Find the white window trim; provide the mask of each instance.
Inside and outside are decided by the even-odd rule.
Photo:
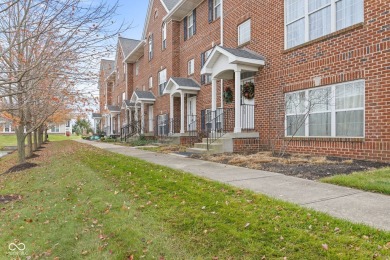
[[[148,57],[149,61],[152,60],[153,56],[153,37],[154,36],[150,35],[148,41]]]
[[[287,24],[287,8],[288,8],[286,0],[284,2],[284,37],[285,41],[284,42],[285,50],[295,47],[310,41],[316,40],[317,38],[310,40],[310,39],[309,16],[313,13],[330,6],[331,10],[331,30],[329,34],[334,33],[335,32],[339,30],[337,30],[337,26],[336,19],[337,19],[336,14],[337,10],[336,9],[336,3],[340,1],[341,0],[331,0],[331,3],[323,6],[311,12],[309,12],[309,0],[305,0],[304,3],[305,7],[304,5],[305,12],[304,16],[291,21]],[[303,43],[294,46],[288,47],[287,30],[287,26],[302,19],[304,19],[305,25],[305,39]],[[364,9],[363,11],[363,22],[364,20]],[[328,35],[328,34],[326,34],[318,38]],[[364,2],[363,4],[363,9],[364,7]],[[350,25],[353,26],[354,24]],[[347,28],[350,26],[346,27]]]
[[[342,85],[349,84],[347,83],[365,82],[365,80],[356,80],[354,81],[344,82],[336,84],[319,87],[303,90],[296,91],[285,93],[285,101],[287,95],[296,93],[305,92],[305,97],[308,97],[311,90],[318,90],[322,89],[331,88],[331,93],[333,102],[330,107],[331,119],[331,136],[309,136],[309,118],[310,114],[325,113],[325,111],[319,112],[310,112],[306,109],[308,108],[307,102],[307,98],[306,100],[304,113],[287,114],[287,108],[285,108],[285,137],[293,137],[287,134],[288,129],[287,124],[287,116],[304,115],[306,116],[304,126],[305,124],[305,136],[300,136],[294,135],[294,137],[315,138],[365,138],[365,124],[366,118],[365,99],[365,95],[363,95],[363,106],[358,108],[342,109],[336,109],[335,99],[336,87]],[[336,136],[336,112],[349,111],[358,111],[363,110],[363,136]],[[365,83],[364,85],[364,91],[365,89]]]
[[[237,29],[238,37],[237,36],[238,42],[238,46],[245,44],[251,41],[251,19],[249,19],[245,21],[238,25]],[[247,24],[249,23],[249,40],[245,41],[246,42],[242,42],[241,43],[240,34],[241,27]]]
[[[139,65],[140,67],[139,62],[138,60],[135,65],[135,75],[138,76],[139,74]]]

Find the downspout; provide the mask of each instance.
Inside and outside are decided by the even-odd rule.
[[[220,42],[220,46],[224,46],[224,15],[223,0],[221,0],[221,11],[220,24],[220,38],[221,38]],[[220,96],[221,94],[220,101],[221,105],[220,106],[222,110],[224,106],[223,102],[223,98],[224,82],[222,78],[220,81]]]

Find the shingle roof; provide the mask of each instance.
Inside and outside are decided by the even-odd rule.
[[[101,62],[101,69],[104,73],[104,74],[106,77],[114,70],[115,66],[115,62],[114,60],[110,60],[102,59]]]
[[[92,113],[92,118],[100,118],[103,116],[101,114],[97,113]]]
[[[121,110],[119,106],[116,106],[108,105],[107,108],[110,112],[120,112],[120,110]]]
[[[149,91],[135,91],[135,93],[139,99],[155,99],[155,97],[153,93]]]
[[[169,11],[173,9],[172,8],[181,0],[162,0],[167,8],[168,8]]]
[[[241,49],[227,48],[222,46],[218,46],[221,48],[236,56],[244,58],[260,60],[264,60],[266,59],[262,56],[252,51],[245,49]]]
[[[135,106],[135,103],[130,101],[131,100],[124,100],[124,102],[127,107],[131,107]]]
[[[119,37],[118,40],[122,48],[124,56],[127,57],[135,48],[140,42],[139,40],[130,39],[121,37]]]
[[[180,86],[187,87],[200,88],[199,84],[197,84],[194,80],[186,78],[172,78],[173,81]]]

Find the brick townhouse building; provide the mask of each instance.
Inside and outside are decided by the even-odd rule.
[[[390,6],[388,1],[364,0],[287,0],[273,1],[241,0],[150,0],[141,41],[119,38],[115,61],[102,60],[99,84],[100,94],[100,113],[96,117],[102,117],[101,124],[107,134],[130,135],[135,132],[146,135],[178,137],[184,144],[193,137],[208,137],[207,149],[226,152],[255,151],[262,149],[279,149],[283,147],[292,152],[318,154],[390,162]],[[204,151],[206,145],[195,144],[194,152]]]

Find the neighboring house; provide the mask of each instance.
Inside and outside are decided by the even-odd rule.
[[[10,121],[3,118],[0,118],[0,134],[14,134],[14,129],[11,122]]]
[[[209,136],[217,150],[235,152],[279,148],[288,141],[288,151],[390,162],[390,86],[388,53],[390,49],[389,30],[390,19],[388,2],[369,0],[286,0],[282,1],[234,0],[150,0],[141,41],[119,38],[115,62],[102,60],[101,71],[104,75],[99,82],[102,120],[107,133],[129,135],[135,131],[147,135],[178,137],[184,144],[194,136]]]
[[[72,128],[70,122],[71,121],[65,121],[67,122],[53,124],[49,124],[48,129],[48,133],[53,134],[66,134],[67,132],[71,134],[72,132]],[[14,134],[14,128],[11,122],[8,120],[0,118],[0,134]]]

